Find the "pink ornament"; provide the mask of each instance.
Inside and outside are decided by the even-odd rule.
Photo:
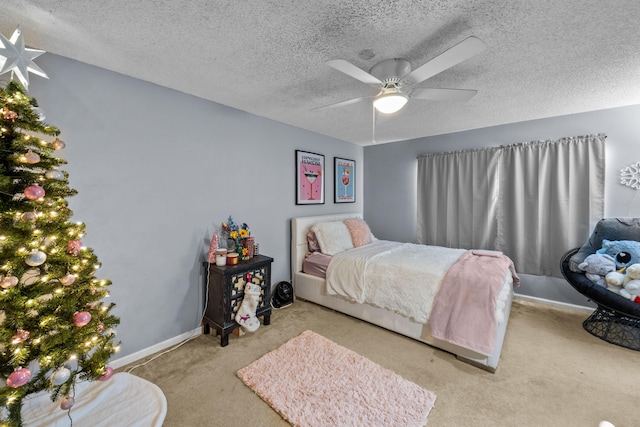
[[[25,159],[28,164],[35,164],[39,162],[40,162],[40,156],[36,153],[35,153],[30,150],[25,154]]]
[[[3,107],[0,111],[4,119],[13,121],[18,118],[18,114],[16,112],[12,111],[5,107]]]
[[[99,322],[97,327],[96,330],[98,333],[102,333],[104,330],[104,324],[101,322]]]
[[[73,256],[77,256],[82,246],[82,245],[81,241],[77,240],[72,240],[74,241],[69,241],[67,244],[67,252]]]
[[[18,329],[16,335],[12,336],[11,340],[12,344],[16,344],[21,343],[25,341],[29,338],[30,334],[30,332],[22,329]]]
[[[111,366],[106,366],[104,370],[104,374],[100,377],[99,378],[100,381],[105,381],[111,378],[114,372],[113,368],[109,367]]]
[[[18,283],[18,278],[14,276],[7,276],[0,280],[0,286],[4,289],[8,289],[13,287],[17,285]]]
[[[74,397],[68,396],[61,401],[60,408],[63,410],[67,410],[71,408],[75,403]]]
[[[56,138],[52,143],[52,147],[56,150],[60,150],[64,149],[66,145],[64,141],[63,141],[58,138]]]
[[[30,200],[36,200],[44,197],[45,195],[45,190],[41,187],[37,185],[32,185],[27,187],[24,191],[24,195]]]
[[[71,286],[75,281],[75,276],[72,274],[67,274],[61,278],[60,279],[61,284],[64,286]]]
[[[25,368],[21,368],[17,370],[10,374],[6,381],[7,386],[12,388],[16,388],[21,386],[27,383],[31,378],[31,372]]]
[[[87,325],[90,322],[92,317],[90,313],[85,311],[86,312],[78,312],[74,314],[73,321],[75,326],[80,327]]]

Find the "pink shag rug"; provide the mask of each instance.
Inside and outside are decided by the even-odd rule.
[[[319,426],[424,426],[436,399],[435,394],[411,382],[358,354],[308,330],[238,371],[238,377],[286,420],[294,426],[314,427]]]

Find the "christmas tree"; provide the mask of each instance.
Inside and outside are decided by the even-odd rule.
[[[83,246],[80,239],[85,235],[85,224],[71,221],[72,214],[66,199],[77,193],[68,185],[68,173],[58,168],[67,162],[55,154],[65,146],[58,129],[45,123],[42,112],[18,82],[10,81],[0,92],[0,378],[0,425],[17,426],[22,424],[21,411],[23,398],[33,393],[47,391],[53,400],[61,400],[61,410],[72,410],[76,380],[107,380],[114,370],[106,365],[109,359],[118,349],[113,328],[120,320],[109,313],[115,304],[105,302],[111,282],[94,276],[101,264],[92,250]]]

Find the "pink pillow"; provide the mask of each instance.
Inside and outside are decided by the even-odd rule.
[[[308,248],[309,252],[319,252],[320,248],[316,235],[313,231],[309,231],[306,236],[307,238]]]
[[[363,219],[359,218],[350,218],[343,221],[347,227],[351,236],[352,242],[354,247],[357,247],[369,244],[372,242],[370,229],[367,223]]]

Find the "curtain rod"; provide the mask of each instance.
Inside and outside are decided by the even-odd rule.
[[[417,158],[439,155],[460,153],[477,152],[488,150],[496,150],[525,145],[544,144],[559,143],[566,142],[577,139],[594,138],[601,138],[606,139],[607,135],[603,133],[597,133],[599,134],[582,135],[578,136],[564,137],[554,140],[549,139],[545,140],[537,140],[496,146],[488,147],[482,147],[444,152],[426,153],[418,155]]]

